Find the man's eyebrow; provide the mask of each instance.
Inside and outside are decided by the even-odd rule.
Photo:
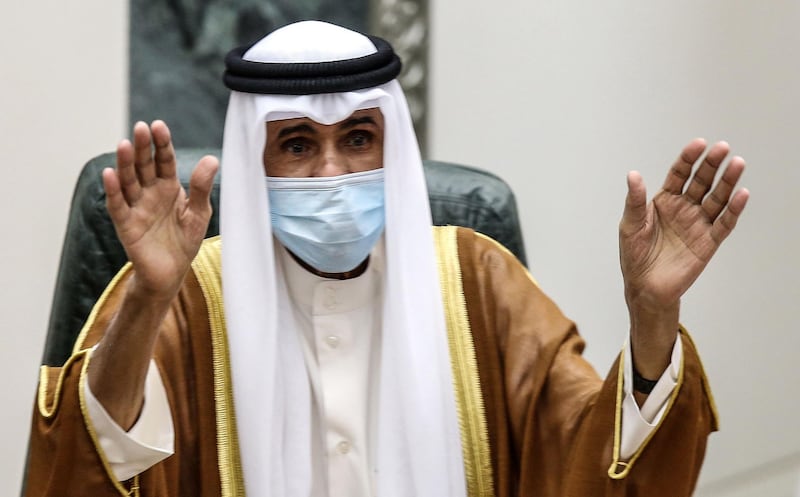
[[[351,118],[342,123],[341,127],[347,129],[352,128],[358,126],[362,124],[368,124],[377,125],[373,117],[369,116],[363,116],[361,117],[357,117]]]
[[[316,134],[317,130],[308,124],[303,123],[293,126],[289,126],[281,129],[278,133],[277,138],[281,138],[296,133],[301,133]],[[348,129],[364,124],[371,124],[377,126],[377,124],[373,117],[369,116],[363,116],[361,117],[355,117],[348,119],[341,124],[341,128]]]
[[[296,133],[303,133],[316,134],[317,132],[313,127],[307,124],[298,124],[300,125],[286,127],[281,129],[278,133],[277,138],[282,138],[289,135]]]

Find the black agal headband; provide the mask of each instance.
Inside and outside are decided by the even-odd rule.
[[[392,81],[401,71],[401,62],[389,43],[380,38],[367,35],[377,49],[375,53],[351,59],[311,63],[279,63],[247,61],[243,57],[250,46],[239,47],[230,51],[225,58],[226,70],[222,80],[229,89],[247,93],[293,95],[302,95],[343,92],[373,87]]]

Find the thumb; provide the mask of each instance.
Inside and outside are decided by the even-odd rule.
[[[627,194],[622,219],[620,223],[620,231],[624,234],[631,233],[638,230],[645,223],[647,214],[646,203],[647,194],[645,185],[642,177],[638,171],[630,171],[627,176]]]
[[[217,158],[210,155],[205,155],[197,164],[191,176],[189,186],[189,208],[194,211],[201,212],[206,209],[210,208],[210,195],[213,185],[213,181],[219,167],[219,162]]]

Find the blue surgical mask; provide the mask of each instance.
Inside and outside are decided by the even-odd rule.
[[[342,273],[352,270],[365,260],[383,231],[385,222],[383,168],[374,170],[331,177],[297,178],[267,177],[267,184],[273,233],[285,247],[313,268],[326,273]]]

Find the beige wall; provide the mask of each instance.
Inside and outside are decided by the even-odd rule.
[[[743,181],[753,198],[736,231],[683,301],[682,317],[701,350],[720,411],[722,431],[712,436],[698,496],[795,495],[800,468],[800,433],[795,422],[800,405],[800,375],[796,357],[800,345],[795,314],[800,296],[800,230],[797,223],[800,174],[797,157],[800,68],[796,55],[800,40],[800,4],[793,0],[758,2],[739,0],[640,2],[614,0],[602,2],[509,0],[504,2],[466,1],[433,3],[430,149],[434,158],[461,161],[492,169],[506,179],[517,192],[532,273],[578,325],[588,340],[587,355],[604,374],[627,332],[627,321],[618,266],[616,230],[624,199],[626,171],[639,168],[653,194],[682,145],[695,136],[727,140],[750,164]]]
[[[127,85],[127,3],[96,0],[73,2],[47,0],[43,2],[16,2],[6,5],[0,21],[0,59],[3,65],[0,98],[0,166],[5,187],[0,199],[0,237],[0,273],[4,276],[0,289],[0,371],[4,377],[2,420],[0,424],[0,495],[11,496],[18,494],[38,369],[70,198],[80,167],[91,155],[112,149],[124,133]]]
[[[540,283],[579,324],[589,343],[588,356],[603,373],[622,342],[627,327],[616,254],[616,230],[627,169],[639,168],[652,191],[661,183],[664,169],[683,144],[694,136],[728,140],[751,164],[744,180],[754,197],[738,229],[685,300],[683,318],[701,348],[721,413],[722,431],[712,438],[698,496],[795,495],[800,461],[800,432],[793,423],[800,401],[794,356],[800,345],[790,313],[798,302],[800,234],[794,220],[800,175],[795,151],[800,75],[795,49],[800,45],[800,5],[791,0],[769,2],[677,0],[656,5],[632,2],[538,1],[479,2],[432,2],[431,157],[484,166],[505,177],[518,193],[531,266]],[[72,185],[83,162],[125,137],[127,2],[50,2],[16,3],[0,21],[0,51],[4,62],[0,143],[7,189],[2,198],[2,275],[0,363],[6,382],[0,437],[0,495],[15,495],[20,478],[32,399]]]

